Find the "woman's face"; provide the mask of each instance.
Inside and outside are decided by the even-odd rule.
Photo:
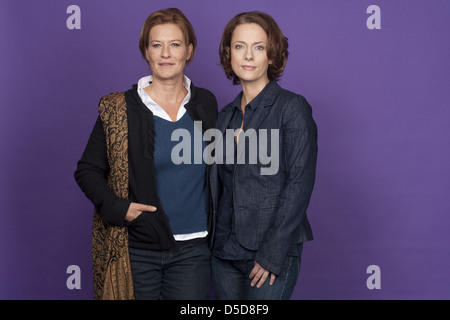
[[[263,82],[267,83],[269,80],[267,74],[268,66],[273,62],[267,58],[267,54],[268,36],[262,27],[255,23],[239,24],[232,33],[231,44],[231,64],[233,71],[240,80],[241,83],[248,82]]]
[[[149,37],[149,45],[146,52],[148,61],[153,74],[154,79],[157,78],[161,80],[175,79],[184,75],[184,70],[186,63],[190,58],[192,53],[192,44],[187,45],[182,31],[178,25],[171,23],[156,25],[150,30]]]

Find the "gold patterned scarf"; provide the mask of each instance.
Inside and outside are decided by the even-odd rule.
[[[134,299],[134,294],[128,247],[128,235],[127,228],[113,225],[103,221],[100,214],[95,210],[94,215],[92,237],[93,275],[94,285],[94,300],[127,300]],[[129,175],[128,170],[128,138],[127,109],[124,92],[120,93],[112,93],[102,98],[99,104],[99,112],[106,138],[107,150],[107,156],[110,169],[108,177],[108,185],[118,197],[128,198]]]

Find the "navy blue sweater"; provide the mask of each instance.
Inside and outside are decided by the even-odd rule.
[[[205,175],[206,171],[206,165],[202,158],[203,150],[206,146],[204,141],[197,140],[197,144],[202,146],[200,150],[195,150],[194,145],[194,137],[201,137],[202,133],[194,124],[187,112],[182,118],[175,122],[168,121],[154,115],[155,135],[155,142],[154,160],[156,176],[156,184],[162,207],[168,218],[169,224],[174,235],[206,231],[207,227],[207,196]],[[181,137],[172,141],[172,133],[176,130],[182,133]],[[197,158],[194,160],[194,150],[198,153]],[[180,160],[186,160],[179,164]]]

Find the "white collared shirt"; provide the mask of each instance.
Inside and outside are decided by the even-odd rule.
[[[170,117],[165,110],[152,99],[143,88],[147,87],[153,81],[153,77],[151,74],[150,76],[146,76],[140,79],[138,82],[137,88],[138,94],[142,101],[149,109],[154,115],[159,117],[168,121],[172,121]],[[188,91],[187,95],[182,102],[178,110],[176,122],[185,114],[186,110],[184,106],[187,102],[188,103],[191,97],[191,92],[190,88],[191,84],[191,80],[186,76],[184,76],[183,83],[184,88]]]
[[[152,112],[154,116],[157,116],[168,121],[172,121],[172,120],[165,110],[159,105],[145,92],[144,88],[148,86],[153,80],[153,75],[142,77],[138,82],[137,91],[139,96],[146,107]],[[191,80],[186,76],[184,76],[183,83],[184,88],[188,91],[186,96],[182,102],[179,108],[176,121],[182,118],[186,111],[184,105],[190,101],[191,96],[191,92],[190,88],[191,84]],[[187,234],[180,234],[174,235],[175,241],[184,241],[193,239],[198,238],[205,238],[209,232],[205,231]]]

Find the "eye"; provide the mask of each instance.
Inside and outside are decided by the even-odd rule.
[[[235,49],[242,49],[243,47],[243,45],[237,44],[235,45]]]
[[[180,44],[178,43],[172,43],[171,46],[174,47],[180,47]]]
[[[153,48],[157,48],[161,47],[161,44],[157,43],[153,43],[152,46]]]
[[[256,46],[256,50],[257,50],[261,51],[265,49],[264,46],[260,45],[258,46]]]

